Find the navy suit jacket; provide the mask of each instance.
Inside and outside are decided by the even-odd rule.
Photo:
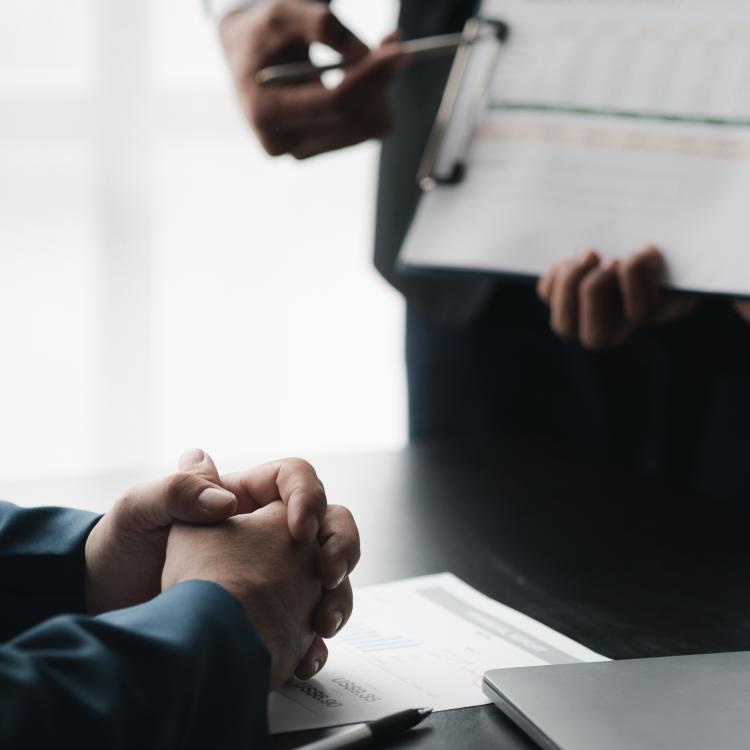
[[[88,513],[56,508],[24,509],[0,501],[0,748],[46,748],[50,747],[101,748],[268,748],[266,709],[271,659],[251,626],[239,602],[219,586],[201,580],[183,583],[145,604],[96,617],[84,613],[84,544],[97,517]]]
[[[406,296],[411,309],[435,321],[455,327],[473,321],[487,304],[496,286],[493,278],[455,276],[443,278],[437,275],[402,274],[398,271],[396,263],[402,244],[414,216],[421,194],[416,177],[442,97],[452,62],[447,58],[419,63],[410,66],[398,76],[393,90],[394,128],[383,143],[379,172],[379,187],[377,203],[374,262],[381,275]],[[406,39],[410,39],[462,30],[466,20],[477,10],[478,0],[401,0],[399,26]]]

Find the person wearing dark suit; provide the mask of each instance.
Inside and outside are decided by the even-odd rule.
[[[331,637],[351,613],[351,590],[347,579],[359,556],[356,526],[347,510],[327,505],[323,489],[311,466],[298,460],[283,461],[220,478],[208,455],[194,450],[183,457],[180,473],[127,492],[105,516],[60,508],[22,509],[2,501],[0,510],[0,748],[267,748],[269,744],[266,709],[268,691],[293,675],[309,678],[323,666],[327,652],[321,636]]]
[[[513,440],[523,435],[567,442],[597,460],[624,462],[644,474],[678,480],[710,493],[742,498],[749,478],[743,455],[750,409],[746,385],[750,380],[750,330],[745,309],[723,300],[676,300],[658,291],[664,268],[654,249],[637,253],[612,270],[584,256],[550,271],[538,291],[530,284],[487,278],[445,278],[409,276],[399,272],[395,262],[421,196],[415,179],[450,69],[450,61],[440,60],[408,64],[394,36],[372,51],[340,24],[324,4],[299,0],[204,0],[220,22],[220,33],[244,112],[268,152],[303,158],[371,138],[382,137],[374,265],[407,298],[406,347],[410,438]],[[340,87],[331,91],[316,83],[265,91],[254,84],[254,73],[266,65],[306,58],[310,42],[320,41],[338,49],[352,65]],[[460,30],[477,8],[476,0],[401,0],[399,26],[406,39]],[[625,302],[636,299],[636,315]],[[584,248],[561,248],[562,255]]]

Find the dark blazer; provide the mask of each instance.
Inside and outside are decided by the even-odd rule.
[[[24,510],[0,501],[0,747],[5,748],[184,748],[265,748],[269,745],[266,714],[270,659],[238,602],[220,587],[209,582],[193,581],[181,584],[143,605],[96,617],[84,614],[84,544],[96,517],[88,513],[52,508]]]
[[[462,278],[440,279],[400,274],[395,269],[396,259],[415,212],[420,194],[416,176],[443,93],[451,65],[451,60],[418,63],[410,67],[399,76],[393,91],[395,127],[383,144],[381,155],[375,243],[375,264],[380,273],[394,286],[405,294],[412,309],[428,315],[437,322],[460,324],[473,318],[488,300],[495,286],[493,279],[469,279]],[[466,20],[475,12],[477,0],[402,0],[399,27],[408,39],[462,30]]]

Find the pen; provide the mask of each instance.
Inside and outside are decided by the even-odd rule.
[[[341,62],[318,66],[310,62],[302,62],[270,66],[259,71],[256,75],[256,83],[261,86],[265,86],[306,82],[317,79],[322,73],[348,67]],[[473,43],[477,39],[468,37],[465,33],[452,33],[403,42],[401,46],[406,54],[411,55],[414,60],[419,60],[435,58],[451,54],[462,45]]]
[[[419,724],[432,713],[432,708],[420,708],[406,710],[369,723],[355,725],[336,734],[304,746],[299,750],[348,750],[365,746],[377,739],[388,739],[408,730]]]

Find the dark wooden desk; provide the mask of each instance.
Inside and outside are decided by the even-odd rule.
[[[413,447],[397,453],[313,458],[332,502],[346,504],[355,512],[362,534],[363,558],[354,579],[360,585],[449,570],[486,594],[525,613],[612,659],[750,649],[750,486],[747,510],[696,496],[677,487],[637,480],[617,467],[593,467],[557,447],[519,442],[511,447]],[[439,750],[499,748],[506,750],[528,750],[531,745],[491,706],[437,714],[391,747]],[[25,504],[57,503],[104,511],[121,490],[157,471],[0,485],[0,496]],[[276,750],[298,747],[321,733],[302,733],[274,738]]]
[[[362,532],[363,558],[354,580],[359,585],[449,570],[488,595],[531,616],[599,652],[615,659],[717,651],[750,650],[750,545],[748,539],[750,511],[694,495],[681,489],[635,479],[616,467],[594,467],[556,448],[529,444],[506,448],[414,447],[399,453],[317,461],[319,473],[326,484],[330,500],[353,508]],[[393,747],[452,749],[534,747],[491,706],[439,714]],[[306,733],[275,738],[275,748],[295,748],[321,734]]]

